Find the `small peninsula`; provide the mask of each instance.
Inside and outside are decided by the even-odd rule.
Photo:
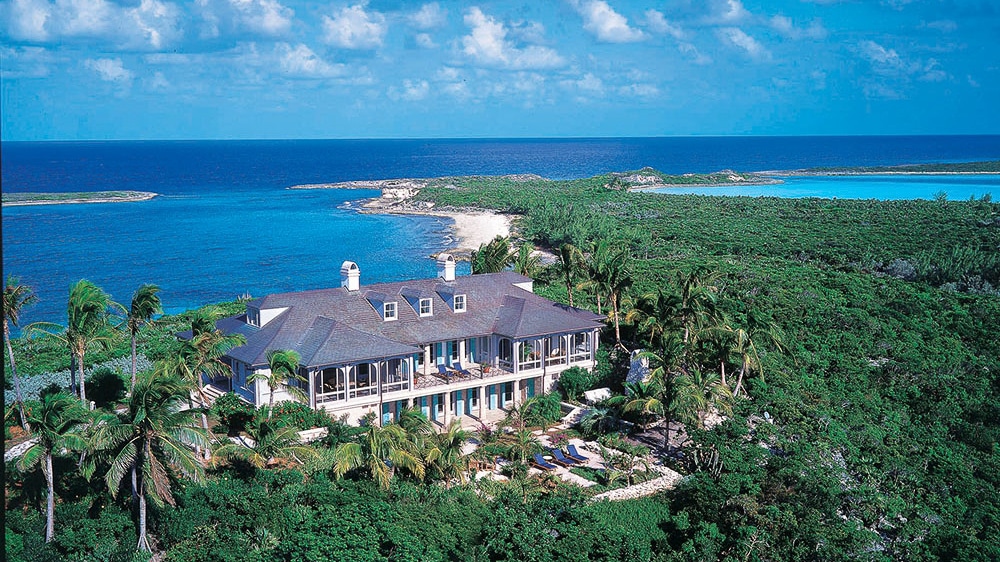
[[[134,202],[149,200],[159,195],[153,192],[133,191],[100,191],[96,192],[72,192],[60,193],[46,192],[24,193],[3,193],[2,198],[2,206],[21,206],[67,204],[102,203]]]

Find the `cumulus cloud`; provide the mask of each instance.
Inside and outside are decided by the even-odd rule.
[[[627,85],[621,86],[618,90],[620,94],[629,96],[645,98],[649,98],[658,96],[660,92],[658,88],[655,85],[646,83],[632,83]]]
[[[8,47],[0,47],[0,57],[4,62],[4,78],[43,78],[51,75],[53,65],[58,62],[53,54],[44,48],[32,46],[14,48]]]
[[[275,47],[282,73],[291,77],[306,78],[330,78],[342,75],[344,70],[343,65],[332,65],[321,58],[306,45],[300,44],[293,46],[286,43],[280,43]]]
[[[739,0],[726,0],[723,2],[716,2],[714,6],[714,11],[710,19],[720,23],[728,23],[730,24],[740,22],[750,15]]]
[[[422,30],[428,30],[438,28],[442,26],[446,23],[447,11],[442,9],[438,3],[434,3],[424,4],[418,11],[411,14],[408,18],[411,25],[416,28]]]
[[[204,22],[203,36],[217,37],[224,32],[246,31],[265,36],[280,36],[288,32],[291,28],[294,11],[275,0],[197,0]]]
[[[767,60],[771,58],[771,54],[762,44],[739,28],[733,27],[719,29],[720,36],[726,41],[732,45],[744,51],[747,55],[756,60]]]
[[[677,25],[667,20],[662,12],[652,9],[648,9],[645,13],[646,24],[649,29],[656,33],[668,35],[678,40],[684,39],[685,35],[684,31]]]
[[[429,34],[425,33],[418,33],[414,38],[415,42],[419,47],[429,49],[437,47],[437,45]]]
[[[126,7],[103,0],[13,0],[4,10],[7,21],[7,31],[13,39],[20,41],[64,43],[80,39],[103,39],[112,44],[113,48],[128,49],[160,49],[177,40],[182,34],[178,26],[180,11],[176,5],[158,0],[143,0],[137,5]]]
[[[430,86],[427,80],[411,80],[407,79],[402,81],[402,86],[398,88],[394,86],[388,89],[387,96],[393,100],[416,101],[425,99],[428,95],[430,91]]]
[[[378,12],[366,12],[363,5],[353,5],[339,10],[333,17],[323,16],[324,41],[340,48],[369,50],[381,47],[387,30],[387,26],[384,15]]]
[[[822,39],[826,37],[827,32],[820,22],[815,21],[811,22],[808,27],[802,28],[796,27],[791,19],[782,15],[775,15],[769,21],[771,28],[787,38],[798,40],[803,38],[816,39]]]
[[[464,22],[470,29],[470,33],[461,39],[462,52],[475,62],[481,65],[511,69],[545,69],[563,66],[566,62],[557,52],[550,48],[538,45],[529,45],[519,47],[507,37],[509,32],[506,25],[485,14],[476,6],[466,12]]]
[[[122,84],[129,84],[133,78],[133,73],[124,68],[121,58],[102,58],[100,59],[87,59],[83,62],[85,67],[96,72],[101,79],[105,81]]]
[[[893,74],[901,72],[906,72],[906,67],[908,66],[894,49],[887,48],[871,40],[864,40],[858,46],[860,54],[864,58],[872,65],[873,69],[882,74]]]
[[[568,90],[575,91],[582,94],[599,97],[604,95],[605,90],[605,86],[602,80],[598,77],[591,73],[587,73],[578,79],[568,79],[560,81],[560,85]]]
[[[573,2],[574,8],[584,19],[584,29],[596,37],[598,41],[612,43],[623,43],[640,41],[645,39],[645,34],[640,30],[630,27],[626,18],[617,12],[605,0],[586,0]]]

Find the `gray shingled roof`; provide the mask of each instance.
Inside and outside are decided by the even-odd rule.
[[[507,271],[501,273],[460,276],[446,285],[457,294],[466,294],[467,312],[455,313],[439,293],[442,282],[439,278],[362,286],[360,291],[350,292],[343,287],[290,293],[271,294],[248,303],[262,310],[288,308],[261,328],[248,326],[243,315],[222,320],[216,326],[228,333],[243,333],[247,338],[247,344],[231,351],[230,356],[255,366],[266,364],[266,352],[273,349],[293,349],[301,355],[303,365],[315,367],[412,354],[420,351],[416,346],[427,343],[497,334],[517,339],[601,328],[604,317],[585,310],[561,305],[514,285],[532,281],[526,277]],[[433,299],[433,316],[421,317],[409,306],[397,306],[398,320],[384,321],[380,311],[374,311],[366,297],[379,292],[386,302],[406,302],[403,292]]]

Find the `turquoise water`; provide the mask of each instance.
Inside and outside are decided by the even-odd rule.
[[[449,246],[448,220],[434,217],[360,214],[344,206],[348,201],[380,195],[377,190],[257,190],[207,191],[200,195],[170,195],[135,203],[11,207],[3,209],[4,269],[33,286],[41,301],[25,313],[22,323],[40,320],[64,322],[65,300],[70,284],[82,278],[90,279],[123,303],[141,283],[159,284],[166,312],[175,312],[248,294],[256,296],[277,292],[339,286],[341,262],[355,260],[361,268],[363,284],[434,275],[437,265],[429,256]]]
[[[800,176],[780,178],[783,182],[779,184],[725,187],[675,187],[647,190],[651,192],[670,194],[697,194],[702,195],[800,198],[809,197],[855,199],[899,200],[918,199],[934,199],[938,193],[944,192],[949,200],[967,200],[971,197],[978,199],[985,194],[1000,196],[1000,175],[989,174],[984,175],[899,175],[841,176]]]
[[[429,256],[451,246],[446,220],[430,217],[363,215],[343,206],[350,201],[377,195],[377,191],[287,190],[290,185],[353,180],[479,174],[535,173],[548,178],[575,178],[650,166],[668,173],[794,169],[816,166],[855,166],[1000,159],[1000,136],[849,137],[685,137],[602,139],[500,139],[261,141],[196,141],[0,143],[3,192],[127,190],[155,191],[163,196],[139,203],[13,207],[3,209],[3,269],[34,288],[40,302],[23,313],[22,322],[45,320],[65,323],[68,288],[81,278],[89,278],[124,303],[141,283],[157,283],[167,311],[178,311],[239,296],[336,286],[342,260],[359,262],[363,283],[433,276],[436,266]],[[956,200],[990,191],[1000,196],[996,178],[947,176],[941,180],[894,176],[890,178],[794,178],[783,186],[768,186],[739,194],[761,195],[802,190],[797,196],[929,198],[942,189]],[[711,188],[703,193],[728,194],[724,188]]]

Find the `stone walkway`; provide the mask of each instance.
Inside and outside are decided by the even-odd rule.
[[[602,500],[617,501],[639,498],[652,495],[662,490],[671,489],[683,478],[681,474],[665,467],[653,466],[651,468],[665,475],[664,476],[631,486],[610,491],[599,494],[592,497],[590,501],[598,501]]]

